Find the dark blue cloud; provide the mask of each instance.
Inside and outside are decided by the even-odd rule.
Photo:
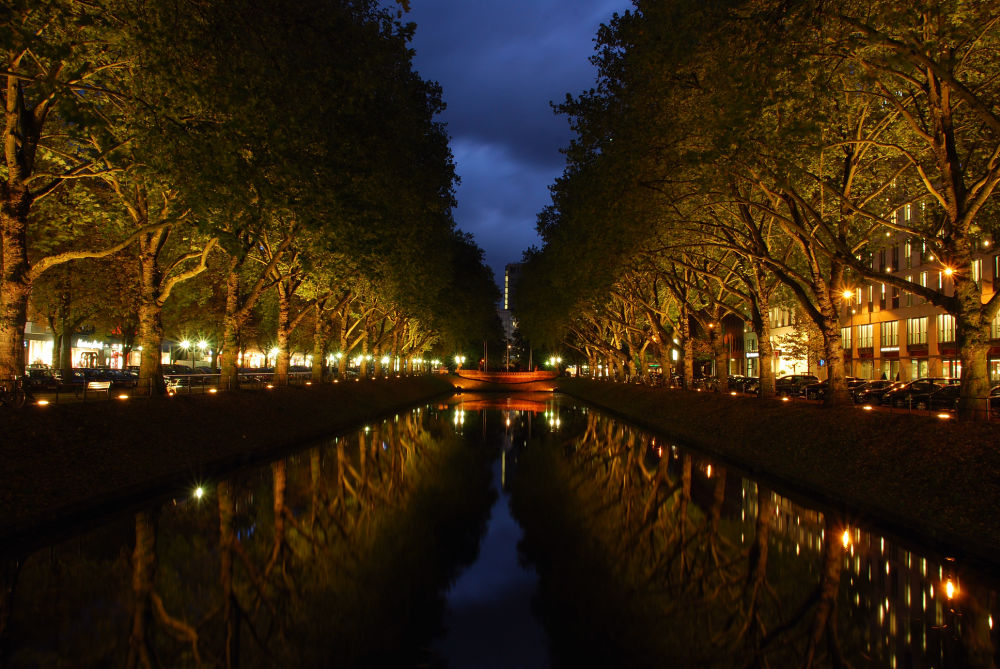
[[[549,102],[562,100],[567,93],[576,94],[593,86],[595,73],[589,62],[598,25],[631,6],[628,0],[413,0],[408,19],[418,24],[414,42],[416,67],[424,78],[440,82],[448,108],[442,118],[448,125],[461,183],[455,215],[460,228],[474,234],[499,280],[505,263],[519,261],[522,251],[538,241],[534,231],[535,216],[549,201],[548,187],[561,172],[564,162],[559,149],[569,144],[570,134],[566,118],[555,116]]]

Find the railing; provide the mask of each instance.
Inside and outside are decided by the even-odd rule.
[[[26,404],[52,404],[123,400],[137,398],[161,396],[150,388],[139,388],[137,383],[130,383],[126,380],[92,379],[68,383],[51,380],[43,387],[24,383],[19,376],[15,381],[5,383],[0,379],[0,411]],[[231,389],[223,387],[221,374],[192,373],[188,374],[163,374],[168,395],[186,395],[213,394]],[[242,371],[239,375],[239,387],[248,390],[265,390],[275,388],[274,373],[269,371],[251,372]],[[313,384],[311,371],[288,372],[286,386],[304,386]],[[344,377],[332,375],[324,381],[330,383],[344,381]],[[352,374],[345,378],[353,380],[360,378]],[[9,401],[4,401],[9,393]]]

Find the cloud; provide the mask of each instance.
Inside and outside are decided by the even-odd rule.
[[[441,119],[447,123],[458,170],[463,180],[458,192],[459,206],[454,213],[461,228],[474,234],[499,280],[505,263],[519,260],[523,250],[538,241],[533,229],[537,214],[549,201],[548,187],[561,172],[565,161],[559,151],[572,138],[566,118],[554,114],[549,101],[562,101],[567,93],[575,95],[593,85],[596,72],[589,62],[598,25],[631,6],[626,0],[412,0],[412,11],[406,18],[418,24],[414,42],[416,67],[423,77],[440,82],[448,108]]]

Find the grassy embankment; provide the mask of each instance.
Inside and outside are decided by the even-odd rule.
[[[41,529],[60,527],[102,511],[122,507],[138,501],[320,439],[385,414],[453,391],[451,385],[440,377],[416,377],[341,384],[152,399],[34,407],[0,413],[0,545],[13,551],[21,535]]]
[[[560,389],[644,427],[726,461],[794,493],[800,492],[851,515],[867,516],[889,530],[926,537],[950,554],[962,554],[996,565],[1000,560],[1000,426],[943,420],[934,416],[868,411],[853,407],[832,409],[805,402],[762,401],[756,398],[681,391],[574,379],[560,379]]]

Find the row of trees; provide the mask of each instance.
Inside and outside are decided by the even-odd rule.
[[[599,73],[597,87],[558,106],[575,130],[564,175],[552,186],[553,204],[538,217],[543,249],[529,253],[521,295],[521,323],[533,340],[562,341],[588,358],[634,369],[649,353],[665,361],[674,338],[683,350],[683,378],[691,383],[693,338],[703,336],[721,357],[720,320],[731,313],[750,325],[759,338],[762,395],[774,393],[769,308],[789,305],[804,315],[821,337],[831,379],[830,403],[848,402],[839,313],[848,292],[875,281],[921,297],[956,317],[962,376],[961,417],[985,415],[990,325],[1000,307],[1000,296],[986,294],[972,264],[997,227],[995,190],[1000,181],[1000,67],[995,55],[1000,39],[1000,2],[967,3],[949,0],[773,3],[767,0],[634,2],[635,8],[600,28],[594,61]],[[953,278],[953,289],[922,285],[876,266],[871,257],[881,244],[904,239],[924,249]]]
[[[451,215],[456,177],[445,128],[434,118],[443,107],[439,88],[413,71],[409,43],[414,26],[374,0],[245,0],[158,2],[34,0],[7,4],[0,18],[3,50],[4,152],[0,190],[0,378],[24,373],[24,328],[31,306],[57,333],[61,366],[69,367],[70,336],[88,322],[121,335],[127,349],[141,347],[140,388],[162,388],[160,357],[165,322],[185,322],[218,338],[224,383],[236,385],[238,352],[254,330],[268,330],[277,349],[278,382],[287,374],[291,338],[295,330],[311,326],[314,373],[320,375],[331,343],[346,357],[355,350],[409,360],[434,346],[478,341],[495,323],[496,286],[471,238],[456,229]]]

